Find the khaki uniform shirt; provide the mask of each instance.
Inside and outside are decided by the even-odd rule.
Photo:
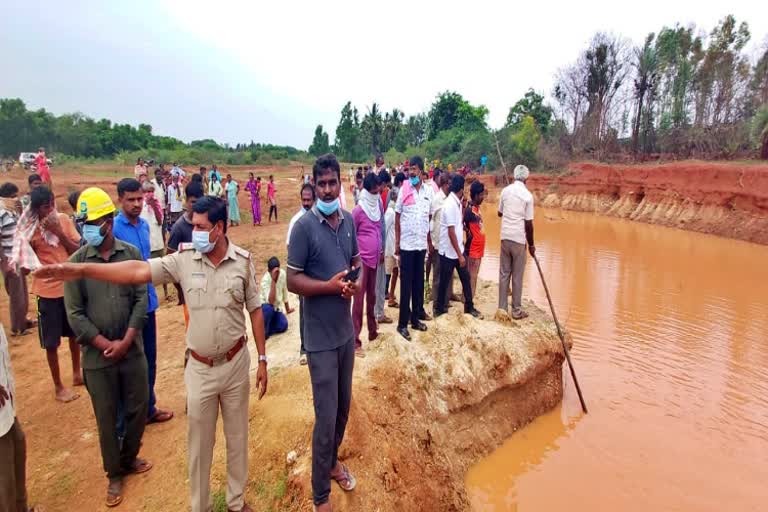
[[[179,244],[179,251],[163,257],[149,260],[153,284],[177,283],[181,286],[189,312],[190,322],[186,337],[187,347],[202,356],[214,358],[222,356],[228,352],[241,336],[246,335],[246,321],[243,309],[252,312],[261,307],[259,289],[254,276],[255,272],[249,252],[237,246],[230,241],[224,258],[216,268],[205,255],[193,249],[191,244]]]

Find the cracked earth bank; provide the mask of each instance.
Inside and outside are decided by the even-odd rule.
[[[332,501],[336,510],[387,511],[456,511],[469,509],[463,480],[468,467],[493,450],[518,429],[552,408],[562,400],[562,348],[551,319],[531,303],[526,305],[532,316],[521,322],[492,317],[498,289],[489,283],[480,285],[480,308],[487,317],[483,322],[459,313],[461,306],[455,303],[450,313],[429,324],[428,333],[413,333],[413,342],[406,342],[390,328],[367,346],[367,358],[356,360],[351,417],[340,455],[357,477],[358,490],[345,495],[335,483],[332,487]],[[311,496],[309,435],[297,449],[297,461],[289,465],[287,500],[295,500],[296,510],[304,510]]]

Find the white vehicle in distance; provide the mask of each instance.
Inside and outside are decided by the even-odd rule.
[[[36,152],[21,152],[18,160],[24,169],[32,169],[36,170],[35,161],[37,154]],[[48,165],[50,166],[54,163],[50,158],[46,158]]]

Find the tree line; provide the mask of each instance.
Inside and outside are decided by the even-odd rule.
[[[0,156],[14,159],[20,152],[35,151],[42,146],[59,161],[69,158],[102,159],[115,159],[124,163],[134,162],[138,157],[149,158],[167,162],[177,161],[186,164],[210,163],[214,161],[230,165],[260,163],[268,164],[284,160],[304,160],[308,158],[307,153],[293,147],[254,143],[220,144],[211,139],[196,140],[187,144],[175,138],[153,134],[152,125],[140,124],[136,127],[126,124],[114,123],[107,119],[95,120],[80,113],[56,115],[43,109],[29,110],[21,99],[0,99]]]
[[[690,158],[768,158],[768,43],[755,58],[744,53],[751,36],[748,24],[726,15],[708,34],[694,26],[673,25],[647,35],[641,46],[634,46],[624,37],[597,32],[576,60],[556,72],[549,103],[543,95],[531,89],[510,108],[504,127],[492,131],[487,124],[488,108],[471,104],[458,93],[449,91],[439,94],[427,111],[408,116],[398,109],[383,113],[376,102],[363,113],[349,102],[343,106],[332,145],[322,125],[317,126],[310,154],[318,154],[331,150],[347,161],[363,161],[380,152],[390,161],[400,161],[413,152],[448,163],[477,167],[480,155],[487,154],[491,167],[499,167],[498,153],[510,164],[524,163],[537,168],[559,168],[570,159],[632,160]]]

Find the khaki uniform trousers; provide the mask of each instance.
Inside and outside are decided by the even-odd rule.
[[[192,512],[210,512],[212,508],[210,489],[210,474],[214,449],[219,408],[221,409],[226,446],[227,472],[227,484],[226,501],[229,510],[240,511],[244,504],[244,493],[247,480],[248,460],[248,413],[250,382],[249,374],[250,358],[248,347],[244,346],[231,361],[211,367],[190,357],[185,370],[184,378],[187,391],[188,423],[188,465]]]
[[[508,293],[511,279],[512,291],[512,307],[513,311],[522,309],[522,296],[523,278],[526,261],[526,244],[517,243],[510,240],[501,240],[501,248],[499,272],[499,308],[508,312]]]

